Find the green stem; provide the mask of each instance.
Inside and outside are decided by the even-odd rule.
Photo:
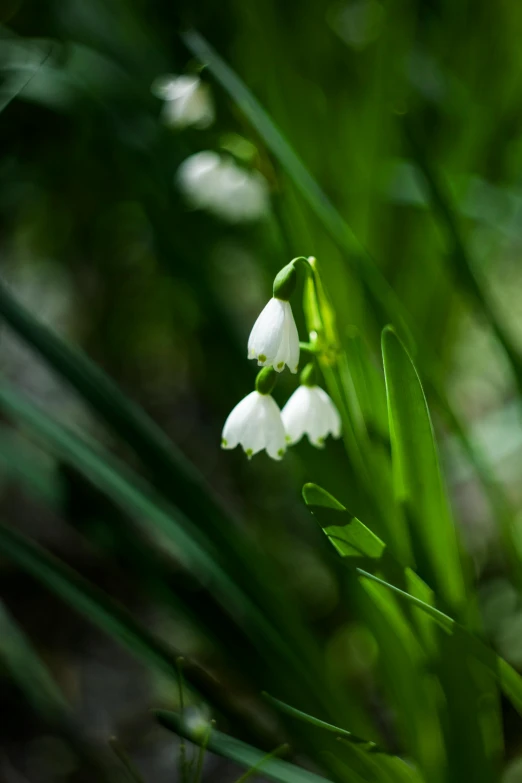
[[[184,738],[182,736],[180,743],[180,753],[179,757],[180,777],[182,783],[187,783],[188,773],[186,746]],[[176,665],[178,673],[178,687],[180,712],[183,717],[184,711],[183,675],[182,669],[184,660],[182,656],[179,656],[176,660]]]
[[[202,772],[204,759],[210,736],[211,731],[215,721],[212,721],[210,726],[207,729],[201,742],[199,750],[197,764],[193,783],[200,783]]]

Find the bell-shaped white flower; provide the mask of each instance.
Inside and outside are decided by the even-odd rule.
[[[267,214],[269,207],[268,187],[265,178],[257,171],[248,170],[236,164],[233,159],[208,149],[190,156],[179,167],[176,177],[177,184],[185,197],[194,207],[206,209],[222,219],[232,223],[252,221],[260,218]]]
[[[323,447],[325,439],[329,434],[338,439],[341,434],[341,418],[333,402],[327,393],[317,385],[301,385],[291,396],[282,410],[281,414],[286,433],[286,441],[292,444],[297,442],[306,434],[311,444],[318,447]]]
[[[207,128],[213,123],[215,116],[213,103],[209,87],[196,75],[166,75],[154,80],[151,89],[153,94],[165,101],[162,116],[164,122],[172,127],[181,128],[192,126],[201,129]]]
[[[277,372],[281,372],[286,364],[292,373],[297,373],[300,351],[298,333],[290,303],[273,296],[265,307],[257,319],[252,329],[248,342],[248,359],[257,359],[258,366],[272,366]]]
[[[269,456],[276,460],[280,460],[284,455],[286,449],[285,432],[279,407],[271,395],[253,391],[237,404],[228,417],[223,428],[221,445],[225,449],[232,449],[241,444],[246,455],[250,458],[261,450],[265,449]]]

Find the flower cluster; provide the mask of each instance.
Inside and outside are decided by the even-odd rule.
[[[301,374],[301,384],[289,399],[281,412],[271,393],[278,376],[286,365],[293,374],[298,371],[300,348],[298,333],[289,299],[295,287],[296,275],[295,262],[281,269],[274,282],[274,294],[255,322],[248,341],[248,358],[257,360],[258,366],[264,367],[257,376],[256,389],[236,405],[227,418],[222,433],[222,448],[232,449],[240,445],[249,458],[264,449],[270,457],[279,461],[284,455],[288,444],[295,444],[306,434],[311,444],[317,447],[323,447],[326,436],[341,437],[341,418],[333,402],[326,392],[316,384],[314,363],[308,364]]]
[[[268,184],[261,172],[237,162],[236,158],[245,159],[245,148],[255,150],[247,141],[238,137],[231,140],[229,135],[228,143],[223,139],[221,147],[232,154],[208,150],[197,152],[187,157],[178,168],[175,179],[176,185],[192,208],[207,210],[223,221],[234,223],[244,223],[259,220],[268,214],[270,205]],[[192,128],[204,130],[211,126],[215,119],[215,110],[210,87],[195,73],[181,75],[167,74],[156,78],[151,87],[152,93],[163,102],[161,117],[164,124],[177,130]]]

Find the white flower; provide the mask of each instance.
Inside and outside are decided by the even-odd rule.
[[[192,126],[201,129],[209,127],[213,122],[215,117],[213,104],[209,87],[205,84],[195,75],[166,75],[155,80],[152,85],[151,89],[154,94],[165,101],[162,117],[166,124],[174,127],[181,128]]]
[[[292,395],[284,407],[281,414],[286,433],[287,442],[296,444],[306,433],[311,444],[318,447],[323,447],[325,438],[330,434],[337,439],[341,434],[341,418],[333,402],[326,392],[318,386],[301,385]]]
[[[298,334],[290,303],[277,298],[272,297],[257,319],[252,329],[248,342],[248,359],[257,359],[259,366],[272,366],[277,372],[281,372],[286,364],[293,374],[297,372],[300,352]]]
[[[269,456],[276,460],[280,460],[286,451],[285,432],[279,408],[271,395],[253,391],[237,404],[229,415],[225,423],[222,434],[222,447],[226,449],[234,449],[239,443],[249,458],[265,448]]]
[[[237,165],[232,158],[222,156],[215,152],[207,150],[192,155],[183,162],[179,168],[176,177],[178,185],[186,199],[195,207],[209,210],[222,219],[231,222],[252,221],[260,218],[268,212],[269,203],[267,182],[258,171],[250,171]]]

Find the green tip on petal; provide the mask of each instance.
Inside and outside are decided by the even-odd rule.
[[[221,445],[222,447],[226,447],[228,444],[227,440],[223,438],[221,441]]]
[[[249,448],[250,449],[246,449],[245,453],[249,460],[250,459],[251,459],[253,455],[253,450]]]
[[[277,364],[277,369],[283,369],[284,365],[284,362],[281,362]]]
[[[266,362],[266,358],[267,358],[264,354],[260,354],[258,357],[258,360],[261,362]]]
[[[285,452],[284,449],[279,449],[277,453],[279,457],[283,457]]]

